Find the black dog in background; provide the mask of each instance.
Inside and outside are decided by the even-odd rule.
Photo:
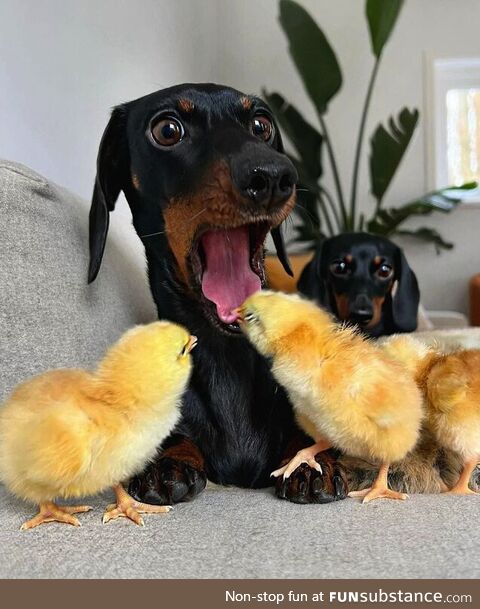
[[[247,487],[271,486],[270,472],[310,442],[296,427],[290,403],[270,372],[269,363],[255,352],[240,331],[232,312],[247,296],[265,284],[264,241],[271,231],[280,261],[289,269],[279,227],[295,205],[296,170],[283,152],[280,134],[267,105],[261,99],[213,84],[181,85],[151,94],[115,108],[103,136],[98,157],[96,181],[90,214],[90,258],[89,281],[93,281],[99,270],[107,236],[109,217],[122,190],[131,208],[134,226],[146,249],[149,282],[159,317],[183,324],[199,338],[199,346],[193,351],[194,371],[182,405],[182,420],[148,469],[132,481],[129,488],[132,495],[145,502],[163,504],[188,500],[203,490],[207,478],[217,483]],[[342,471],[330,454],[318,456],[322,472],[303,465],[288,480],[278,482],[277,496],[301,503],[323,503],[345,498],[347,490]]]
[[[413,331],[417,328],[417,316],[420,295],[416,276],[409,266],[402,250],[388,239],[366,233],[344,233],[323,241],[311,262],[307,264],[301,275],[297,286],[299,291],[308,297],[314,299],[331,312],[341,321],[347,321],[358,325],[364,334],[374,337]]]

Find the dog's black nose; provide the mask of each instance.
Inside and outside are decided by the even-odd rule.
[[[373,308],[373,304],[371,300],[368,296],[364,294],[359,294],[354,300],[350,309],[350,314],[349,316],[352,321],[361,325],[365,325],[369,323],[373,318],[374,313]]]
[[[296,176],[288,167],[270,166],[261,166],[251,169],[244,182],[242,190],[242,194],[260,205],[268,206],[281,204],[291,196],[295,184]]]
[[[233,182],[242,196],[254,203],[256,208],[262,208],[266,211],[283,204],[292,194],[297,180],[297,172],[290,160],[284,155],[270,149],[267,154],[258,151],[258,145],[245,146],[242,154],[232,158],[231,167]]]

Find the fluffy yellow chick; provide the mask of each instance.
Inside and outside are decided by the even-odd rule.
[[[264,291],[249,297],[238,311],[242,330],[259,352],[272,360],[272,372],[278,382],[287,390],[299,424],[315,441],[314,445],[301,451],[284,467],[273,472],[274,476],[288,476],[303,462],[319,469],[314,455],[333,446],[347,454],[380,464],[378,476],[372,488],[350,493],[350,496],[362,496],[365,503],[377,498],[406,499],[407,495],[389,490],[387,476],[390,463],[401,459],[416,445],[423,413],[421,392],[406,368],[375,345],[351,329],[339,327],[328,314],[313,303],[296,296]]]
[[[89,511],[89,506],[57,506],[54,499],[78,497],[96,493],[113,486],[117,503],[107,507],[103,522],[122,516],[143,526],[142,513],[161,513],[170,511],[170,506],[152,506],[136,502],[124,489],[121,482],[138,473],[155,454],[157,446],[172,430],[179,418],[181,397],[187,385],[192,365],[190,352],[197,342],[183,327],[163,321],[131,329],[109,350],[94,373],[78,369],[63,369],[46,372],[24,382],[16,388],[0,410],[0,479],[14,495],[39,505],[39,513],[20,528],[26,530],[47,522],[56,521],[81,526],[74,514]]]
[[[441,447],[455,451],[461,456],[464,466],[458,481],[447,493],[456,495],[479,494],[469,488],[470,477],[480,460],[480,350],[462,350],[454,353],[432,355],[426,362],[419,378],[420,385],[424,392],[427,410],[427,423]]]
[[[390,355],[407,366],[414,375],[423,393],[426,406],[426,424],[440,446],[458,453],[463,461],[463,469],[457,482],[446,494],[479,494],[469,488],[470,477],[480,460],[480,350],[460,350],[446,354],[435,347],[428,347],[412,337],[399,334],[384,341],[383,347]]]

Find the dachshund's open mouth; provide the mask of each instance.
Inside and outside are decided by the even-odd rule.
[[[215,325],[230,332],[240,332],[237,320],[238,316],[237,309],[247,297],[261,289],[265,282],[264,263],[264,243],[271,226],[268,220],[229,228],[204,227],[196,236],[190,254],[191,271],[205,307],[207,315]]]

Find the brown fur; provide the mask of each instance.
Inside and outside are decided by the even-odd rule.
[[[191,440],[185,437],[176,445],[167,448],[162,452],[162,457],[169,458],[182,462],[187,463],[197,470],[204,470],[204,458],[199,450]]]
[[[242,98],[241,96],[240,102],[242,106],[245,110],[250,110],[252,106],[252,101],[249,97],[245,96],[243,96]]]
[[[194,108],[194,104],[191,100],[184,98],[183,98],[178,101],[178,106],[180,110],[184,112],[189,113],[193,112]]]
[[[134,187],[137,191],[140,191],[140,182],[137,174],[132,174],[132,183]]]

